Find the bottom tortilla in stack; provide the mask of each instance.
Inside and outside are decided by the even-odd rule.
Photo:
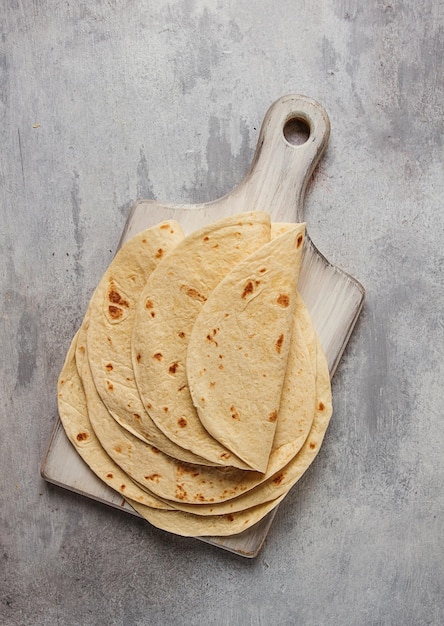
[[[225,536],[239,533],[255,524],[280,503],[317,455],[332,412],[330,380],[326,361],[304,303],[294,287],[292,294],[287,292],[277,299],[279,308],[285,309],[290,297],[293,301],[291,329],[284,369],[279,361],[279,374],[273,374],[273,367],[269,368],[271,380],[266,383],[281,389],[280,401],[273,422],[274,433],[269,451],[259,451],[259,459],[268,458],[264,471],[190,463],[164,453],[121,426],[111,414],[99,395],[91,372],[90,363],[100,361],[100,354],[90,355],[87,339],[90,311],[73,341],[59,380],[59,411],[62,423],[72,444],[91,469],[106,483],[121,494],[138,513],[153,525],[173,533],[186,536]],[[203,384],[206,390],[213,388],[210,372],[197,340],[187,358],[187,375],[191,393],[199,394]],[[217,285],[203,305],[196,321],[200,337],[203,326],[198,319],[210,319],[219,310],[230,311],[230,297],[219,307]],[[239,310],[236,317],[257,333],[261,332],[261,295],[257,292],[251,315]],[[255,454],[248,432],[258,426],[257,416],[250,415],[250,425],[244,425],[245,440],[249,439],[249,453],[243,456],[242,437],[237,439],[235,454],[250,460]],[[231,372],[230,380],[239,379],[238,389],[244,387],[259,357],[255,358],[250,346],[245,371]],[[242,261],[232,269],[236,282],[242,274]],[[229,335],[224,334],[224,355],[230,350]],[[249,284],[251,275],[242,278],[242,285]],[[222,441],[228,448],[233,437]],[[220,290],[227,295],[222,278]],[[262,326],[265,335],[268,329],[265,322]],[[195,441],[194,449],[199,450],[199,441]],[[242,406],[249,406],[247,396]],[[219,432],[217,425],[212,434]],[[112,341],[112,328],[108,331]],[[230,271],[225,280],[230,281]],[[172,448],[178,445],[176,438]]]

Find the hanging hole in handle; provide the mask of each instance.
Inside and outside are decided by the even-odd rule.
[[[283,133],[286,140],[290,145],[296,146],[300,146],[306,143],[310,136],[310,126],[307,120],[300,117],[291,117],[285,124],[283,129]]]

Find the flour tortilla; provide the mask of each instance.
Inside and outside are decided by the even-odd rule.
[[[280,455],[281,463],[296,456],[307,439],[311,429],[315,415],[316,407],[316,400],[323,402],[326,395],[323,390],[322,383],[323,378],[325,383],[325,363],[320,363],[320,371],[317,377],[317,366],[318,360],[323,359],[322,353],[318,354],[318,340],[312,327],[308,311],[298,293],[296,312],[292,337],[292,342],[284,384],[272,452],[272,461],[276,470],[274,477],[278,476],[280,468],[275,458]],[[242,495],[217,504],[187,504],[175,501],[174,506],[181,510],[202,515],[225,514],[242,510],[249,505],[252,495],[259,503],[265,496],[265,490],[259,495],[260,487],[257,487],[255,495],[251,490]],[[265,481],[259,485],[264,485]]]
[[[131,339],[137,303],[148,278],[155,268],[184,238],[180,224],[172,220],[163,222],[136,235],[123,245],[104,274],[89,304],[89,322],[87,336],[88,354],[91,370],[98,393],[110,413],[119,424],[136,436],[178,459],[196,463],[208,463],[201,458],[184,449],[167,438],[146,413],[138,392],[132,367],[131,354]]]
[[[285,496],[281,496],[273,501],[263,503],[240,512],[204,517],[181,511],[159,511],[128,500],[129,504],[145,519],[157,528],[179,535],[188,537],[229,536],[243,532],[258,522],[281,502]]]
[[[268,475],[266,480],[258,481],[257,485],[232,498],[219,503],[202,505],[173,502],[163,499],[167,503],[183,511],[203,515],[226,514],[238,512],[285,496],[291,488],[302,476],[314,460],[319,451],[332,414],[331,393],[329,374],[327,364],[317,339],[316,359],[317,363],[316,390],[316,404],[314,417],[309,433],[297,454],[293,454],[294,450],[291,445],[284,445],[278,451],[282,458],[287,458],[287,463],[280,469]]]
[[[79,455],[96,475],[107,485],[122,495],[148,507],[167,510],[172,507],[149,494],[134,483],[111,459],[103,449],[93,430],[88,415],[84,389],[76,367],[75,354],[78,333],[76,333],[67,354],[66,359],[58,380],[58,401],[59,415],[66,434]]]
[[[210,436],[200,422],[189,392],[185,363],[188,343],[194,322],[204,303],[217,285],[233,267],[270,240],[270,219],[267,214],[259,211],[245,213],[229,217],[194,232],[175,248],[151,274],[142,293],[136,313],[132,343],[133,368],[140,395],[151,418],[170,440],[213,463],[249,469],[248,465]]]
[[[177,461],[135,437],[116,422],[95,410],[93,395],[94,385],[91,377],[84,342],[79,334],[76,356],[77,364],[85,390],[93,428],[103,447],[111,458],[137,483],[150,493],[173,503],[199,505],[225,502],[248,492],[270,478],[277,479],[278,487],[283,481],[283,476],[279,476],[279,472],[295,458],[295,451],[300,449],[300,442],[289,442],[271,453],[269,467],[265,474],[228,467],[216,467],[200,466]],[[325,419],[322,423],[326,428],[331,411],[331,396],[328,373],[325,363],[321,364],[316,380],[317,389],[321,389],[322,394],[317,401],[322,405],[322,412],[316,419]],[[318,450],[316,439],[311,448],[303,455],[302,465],[308,467]],[[313,422],[309,437],[317,432],[320,427]],[[317,359],[325,358],[320,350]],[[287,475],[286,481],[292,477]],[[300,452],[304,450],[305,443]]]
[[[296,289],[302,254],[305,224],[299,224],[260,248],[234,267],[217,286],[204,304],[193,326],[188,345],[186,367],[190,393],[202,424],[211,435],[254,470],[264,473],[267,468],[275,434],[291,339],[296,301]]]

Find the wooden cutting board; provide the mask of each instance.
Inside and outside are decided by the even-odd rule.
[[[248,211],[260,210],[268,212],[274,222],[304,222],[304,198],[307,184],[328,142],[330,126],[326,111],[316,102],[300,95],[289,95],[281,98],[270,107],[264,119],[252,164],[243,181],[227,195],[214,201],[196,205],[175,205],[146,200],[138,201],[131,211],[121,238],[120,245],[137,233],[164,220],[174,219],[179,221],[187,234],[206,224],[214,222],[222,217]],[[310,312],[328,361],[331,377],[335,371],[363,305],[364,289],[358,281],[328,262],[310,240],[308,224],[299,283],[300,292]],[[77,454],[67,438],[58,419],[41,466],[42,476],[50,482],[139,516],[118,494],[100,481]],[[247,557],[255,557],[262,546],[276,511],[273,511],[253,527],[236,536],[206,538],[202,540]]]

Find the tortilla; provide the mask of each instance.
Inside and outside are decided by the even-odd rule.
[[[132,343],[133,368],[138,389],[144,405],[152,419],[171,441],[214,463],[248,469],[248,465],[208,434],[200,421],[190,395],[185,364],[188,343],[194,322],[203,305],[213,290],[232,268],[270,240],[270,217],[264,212],[249,212],[226,218],[196,231],[189,236],[174,249],[151,274],[142,293],[136,313]]]
[[[155,269],[138,269],[138,246],[134,240],[133,254],[123,254],[106,273],[93,297],[85,319],[70,348],[59,382],[59,409],[66,432],[76,449],[100,478],[113,485],[144,518],[157,527],[184,536],[222,536],[240,533],[259,521],[281,501],[310,465],[318,453],[332,412],[330,380],[327,363],[306,308],[296,288],[302,245],[291,248],[288,244],[303,235],[303,225],[272,224],[270,244],[270,225],[264,214],[250,213],[223,220],[194,234],[163,255]],[[174,441],[149,417],[142,403],[151,404],[151,397],[140,399],[144,382],[136,376],[147,377],[147,355],[162,354],[163,368],[153,368],[151,386],[165,400],[160,407],[166,415],[176,409],[181,374],[198,399],[200,379],[206,381],[206,391],[220,389],[212,399],[218,409],[232,392],[253,418],[244,430],[231,438],[229,447],[205,430],[186,387],[197,427],[179,429],[178,434],[193,431],[194,451]],[[124,428],[108,408],[118,409],[119,418],[134,409],[133,398],[125,394],[126,382],[140,403],[140,420],[132,415]],[[277,419],[260,439],[254,433],[264,425],[258,417],[261,409],[266,416],[278,404]],[[243,392],[249,381],[239,364],[247,362],[252,381],[270,370],[270,379],[261,385],[251,386],[250,394]],[[233,345],[246,336],[249,348],[232,355]],[[140,349],[153,338],[148,332],[164,342],[161,348]],[[95,385],[92,366],[101,385],[106,383],[105,404]],[[151,264],[160,227],[154,227],[151,252],[147,265]],[[178,449],[178,457],[167,454],[155,442]],[[108,383],[121,386],[124,399],[115,401],[116,395]],[[179,359],[167,352],[176,341],[182,351]],[[273,362],[266,349],[271,336],[271,346],[281,358]],[[265,439],[269,452],[257,454],[254,443],[260,447]],[[279,269],[271,271],[259,273],[266,263]],[[230,374],[214,380],[211,374],[226,371]],[[151,422],[150,442],[142,437]],[[247,287],[244,298],[238,296],[239,286]],[[137,277],[140,271],[145,272],[146,286]],[[217,257],[221,252],[231,257],[231,261]],[[214,422],[214,413],[207,411],[207,420]],[[259,347],[250,336],[254,333],[259,337]],[[150,323],[155,318],[164,329]],[[188,463],[183,455],[199,461]],[[118,315],[115,322],[110,321],[111,313]],[[223,459],[213,456],[223,450]],[[199,380],[195,390],[191,380]],[[217,350],[209,352],[206,343]],[[139,297],[136,314],[134,304]]]
[[[266,471],[275,434],[291,339],[296,301],[296,289],[302,254],[305,225],[300,224],[263,246],[237,265],[217,286],[204,304],[194,324],[188,344],[186,368],[190,393],[202,424],[210,434],[251,468],[262,473]]]
[[[196,463],[208,463],[201,458],[177,445],[165,436],[145,411],[138,392],[132,367],[131,354],[131,339],[137,303],[147,279],[154,269],[184,237],[181,227],[176,221],[163,222],[136,235],[123,245],[104,274],[89,304],[89,323],[87,336],[88,354],[91,370],[97,390],[107,409],[117,422],[134,435],[178,459]]]
[[[181,511],[159,511],[128,500],[129,504],[145,519],[157,528],[179,535],[188,537],[207,536],[227,536],[243,532],[258,522],[281,502],[284,496],[239,512],[222,515],[216,515],[203,518],[197,515]]]
[[[296,451],[300,449],[300,443],[291,441],[272,452],[266,474],[252,471],[244,471],[231,467],[212,467],[181,462],[166,455],[135,437],[104,413],[96,410],[97,397],[94,397],[94,384],[91,377],[85,346],[80,332],[78,340],[76,355],[77,364],[85,390],[91,421],[95,432],[103,447],[109,455],[133,480],[149,492],[172,503],[200,505],[207,504],[211,505],[233,499],[253,489],[270,478],[277,481],[278,486],[283,483],[285,472],[282,476],[278,475],[295,457]],[[329,384],[328,370],[323,354],[320,350],[316,352],[319,371],[316,372],[317,403],[321,406],[321,412],[316,413],[308,440],[319,428],[319,424],[314,421],[322,419],[326,429],[331,412],[331,395]],[[307,452],[302,458],[308,460],[308,466],[319,451],[316,438]],[[298,455],[303,451],[306,441]],[[317,394],[320,388],[322,395]]]
[[[78,333],[76,333],[70,347],[58,381],[58,403],[59,415],[66,434],[79,455],[99,478],[110,487],[121,494],[146,506],[166,510],[172,507],[144,491],[127,476],[119,466],[115,464],[102,448],[96,436],[89,420],[84,389],[76,367],[75,355]]]

